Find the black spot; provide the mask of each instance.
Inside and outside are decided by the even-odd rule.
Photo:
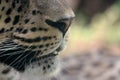
[[[52,39],[52,37],[50,36],[47,38]]]
[[[39,45],[39,48],[43,48],[44,46],[43,45]]]
[[[4,22],[7,23],[9,23],[11,20],[11,18],[9,17],[7,17]]]
[[[42,38],[44,42],[45,41],[49,39],[49,37],[44,37]]]
[[[48,31],[48,29],[40,27],[39,28],[38,30],[41,31]]]
[[[37,11],[37,13],[40,13],[40,11]]]
[[[31,39],[20,38],[20,40],[28,43],[32,43],[34,41]]]
[[[10,27],[10,28],[5,31],[7,32],[12,31],[14,28],[15,27]]]
[[[47,66],[48,70],[51,66],[49,65]]]
[[[36,27],[32,27],[30,30],[33,32],[34,32],[38,29]]]
[[[41,38],[39,37],[35,37],[37,38],[33,39],[33,42],[40,42],[41,40]]]
[[[38,14],[42,14],[43,13],[38,10],[37,12]]]
[[[0,28],[0,33],[4,33],[5,29],[3,27],[1,30]]]
[[[51,45],[54,45],[54,43],[51,43]]]
[[[14,8],[16,7],[15,2],[12,3],[12,4],[13,9]]]
[[[45,59],[44,63],[48,63],[47,59],[46,61]]]
[[[52,62],[51,64],[53,65],[55,63]]]
[[[46,70],[46,68],[47,67],[43,66],[43,70]]]
[[[19,0],[16,0],[17,3],[19,3]]]
[[[21,25],[21,23],[18,24]]]
[[[0,14],[0,20],[2,16]]]
[[[35,22],[30,23],[33,24],[35,24]]]
[[[27,5],[25,6],[29,7],[29,0],[21,0],[21,3]]]
[[[10,72],[10,68],[8,68],[4,70],[3,69],[2,74],[6,74]]]
[[[26,25],[29,21],[29,19],[26,19],[24,21]]]
[[[20,6],[19,7],[17,11],[20,12],[22,11],[22,5]]]
[[[6,0],[7,4],[9,1],[10,0]]]
[[[49,49],[45,49],[42,51],[47,51]]]
[[[56,36],[53,36],[53,38],[56,38]]]
[[[18,15],[14,17],[13,25],[15,25],[19,22],[20,16]]]
[[[4,5],[1,10],[2,11],[6,10],[5,9]]]
[[[39,30],[42,31],[44,29],[40,27]]]
[[[12,10],[13,9],[9,8],[6,13],[6,15],[7,15],[11,14]]]
[[[25,34],[29,31],[26,29],[25,29],[21,32],[24,34]]]
[[[48,31],[48,29],[44,29],[44,31]]]
[[[23,12],[26,13],[26,11]]]
[[[17,36],[14,35],[13,38],[17,39],[24,42],[30,43],[34,42],[33,39],[28,39]]]
[[[16,32],[22,33],[20,32],[24,29],[21,27],[20,27],[16,29]]]
[[[37,13],[36,10],[33,10],[32,13],[34,15],[38,14]]]
[[[51,45],[49,44],[44,45],[47,47],[48,47]]]
[[[38,42],[43,41],[41,40],[45,41],[49,39],[49,36],[39,37],[34,38],[32,39],[28,39],[23,37],[15,36],[16,35],[13,36],[14,38],[27,43]],[[25,32],[26,34],[26,31]]]

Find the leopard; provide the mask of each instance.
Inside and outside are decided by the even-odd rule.
[[[75,16],[74,12],[73,11],[67,1],[63,0],[0,0],[0,80],[22,80],[21,78],[25,76],[33,78],[31,76],[35,77],[35,78],[30,80],[35,80],[36,77],[37,77],[42,80],[43,80],[42,77],[45,78],[53,76],[59,72],[60,68],[60,64],[59,53],[64,50],[67,40],[67,36],[69,29],[70,26]]]

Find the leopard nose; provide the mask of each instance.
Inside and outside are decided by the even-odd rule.
[[[57,21],[53,21],[49,19],[46,19],[46,23],[52,27],[56,28],[63,33],[63,37],[69,28],[69,25],[70,27],[72,20],[73,22],[74,16],[70,17],[68,17],[62,18]]]
[[[63,33],[64,36],[65,34],[69,28],[74,18],[75,17],[67,17],[69,18],[65,18],[58,20],[60,21],[56,21],[61,25],[59,28]]]

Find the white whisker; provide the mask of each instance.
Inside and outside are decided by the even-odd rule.
[[[10,55],[12,56],[13,55],[20,54],[21,51],[18,51],[14,52],[1,55],[0,57],[2,57]]]
[[[26,57],[31,54],[28,54],[26,55],[20,59],[20,60],[13,64],[14,65],[21,61]],[[25,52],[20,55],[24,55],[24,54],[27,50],[28,48],[29,50],[30,45],[26,50],[23,51]]]
[[[17,61],[17,60],[21,58],[24,54],[19,55],[14,61],[13,61],[8,65],[11,66]]]

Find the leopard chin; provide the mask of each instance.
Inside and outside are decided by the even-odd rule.
[[[45,58],[38,61],[32,63],[28,66],[26,66],[26,69],[24,73],[23,74],[23,75],[30,76],[32,75],[36,77],[43,78],[41,77],[45,78],[48,77],[48,78],[58,74],[61,68],[60,65],[59,61],[59,57],[57,56],[49,56]]]

